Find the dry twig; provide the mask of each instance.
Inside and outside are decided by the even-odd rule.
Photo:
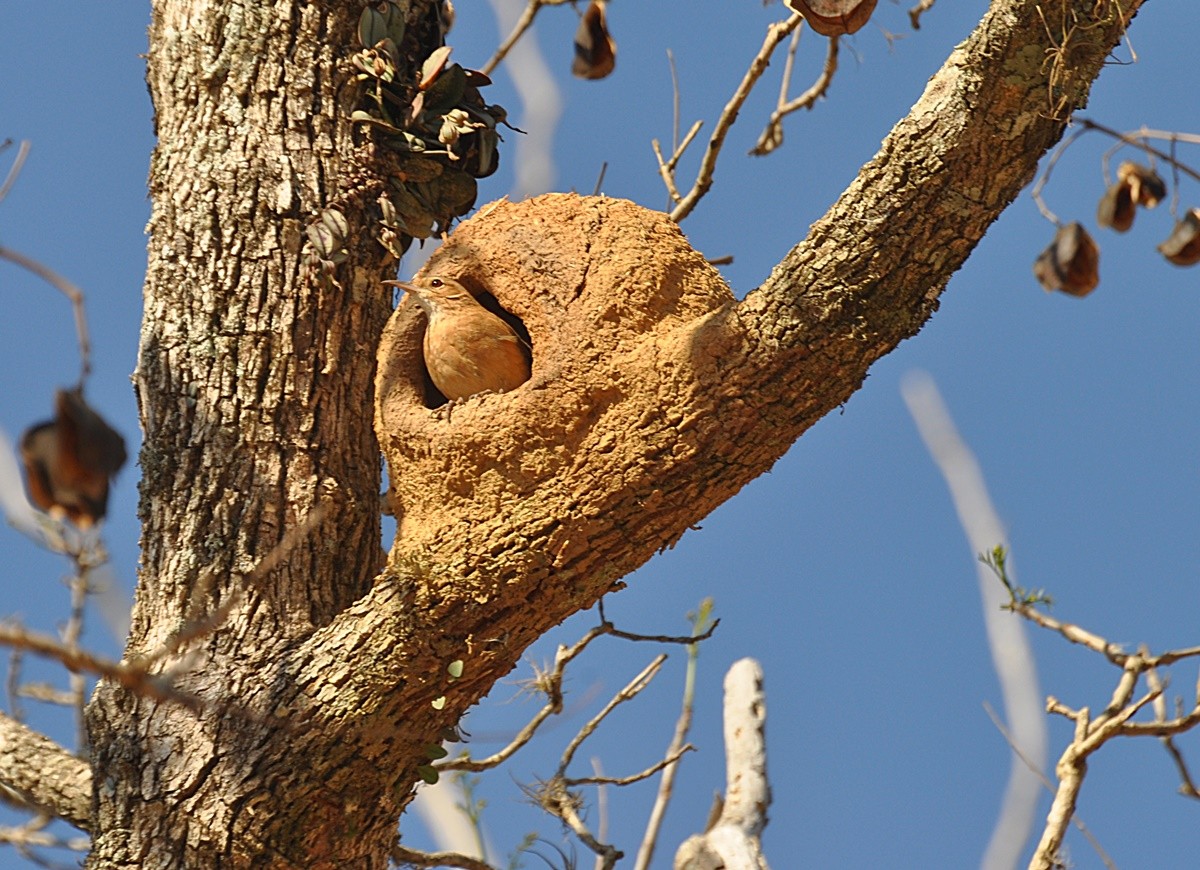
[[[509,36],[504,40],[480,71],[488,75],[505,59],[510,51],[525,34],[532,25],[537,15],[543,7],[562,5],[573,0],[529,0],[528,4],[522,13]]]
[[[692,187],[686,194],[680,195],[674,177],[679,159],[700,128],[698,121],[668,160],[664,160],[658,140],[653,140],[652,145],[665,186],[676,205],[669,215],[673,221],[680,222],[685,218],[712,186],[716,163],[727,135],[745,101],[767,68],[771,57],[778,45],[803,23],[803,16],[795,13],[787,20],[770,25],[762,46],[752,61],[745,75],[721,113],[711,135]]]
[[[493,866],[484,861],[458,853],[444,852],[435,852],[429,853],[410,849],[398,844],[392,848],[392,858],[396,863],[419,867],[446,867],[463,868],[463,870],[496,870]]]
[[[801,30],[796,29],[789,47],[778,102],[754,148],[750,150],[750,155],[763,156],[770,153],[783,143],[782,119],[790,114],[801,109],[811,109],[820,98],[824,96],[832,82],[837,66],[840,37],[834,36],[829,41],[826,58],[821,72],[816,80],[804,93],[792,100],[788,100],[795,53],[798,46]]]

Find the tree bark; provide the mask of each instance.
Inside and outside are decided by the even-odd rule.
[[[922,328],[947,281],[1057,140],[1141,2],[998,0],[837,202],[756,291],[740,304],[666,217],[619,201],[560,196],[486,209],[459,228],[432,265],[492,295],[527,326],[534,346],[533,378],[511,394],[477,396],[440,412],[430,410],[417,352],[420,323],[407,305],[395,313],[381,345],[375,424],[388,463],[400,530],[382,573],[378,516],[379,460],[370,413],[375,349],[388,316],[390,255],[375,242],[374,198],[386,170],[349,119],[356,97],[348,66],[360,5],[286,0],[267,5],[197,0],[154,0],[148,76],[159,138],[149,179],[153,204],[137,388],[145,437],[142,455],[143,558],[127,657],[152,654],[179,628],[244,594],[227,622],[156,665],[203,703],[198,711],[102,683],[91,705],[93,867],[384,867],[424,752],[550,627],[588,605],[775,461],[808,427],[855,392],[873,361]],[[325,273],[305,265],[303,227],[333,203],[351,227],[346,260]],[[403,53],[411,76],[439,38],[428,3],[413,2]],[[261,559],[319,505],[325,521],[252,585],[246,578]],[[464,661],[462,679],[450,680],[447,665]]]

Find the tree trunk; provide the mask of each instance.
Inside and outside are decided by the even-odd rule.
[[[774,270],[766,283],[740,304],[665,216],[620,201],[558,196],[486,209],[462,226],[430,266],[491,294],[526,325],[534,348],[533,378],[513,393],[477,396],[434,413],[422,380],[416,312],[403,305],[384,334],[392,258],[375,240],[382,162],[349,117],[358,99],[348,58],[354,46],[360,4],[154,0],[148,77],[160,136],[149,179],[153,204],[137,386],[142,416],[142,566],[127,657],[152,654],[177,630],[230,601],[241,601],[225,624],[160,662],[178,688],[204,702],[191,708],[103,682],[87,712],[93,755],[92,867],[384,867],[426,748],[509,670],[538,635],[596,599],[774,462],[806,429],[858,389],[871,363],[921,328],[949,279],[1059,137],[1140,2],[998,0],[831,210]],[[350,227],[346,261],[323,271],[304,258],[304,227],[334,203]],[[376,427],[390,466],[399,531],[385,569],[379,544],[379,454],[371,419],[375,350],[382,333]],[[403,54],[409,76],[440,39],[428,3],[413,2]],[[316,532],[298,538],[264,577],[249,576],[267,553],[320,505],[326,513]],[[459,659],[465,673],[453,682],[445,669]]]

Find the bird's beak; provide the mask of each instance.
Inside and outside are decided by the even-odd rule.
[[[395,286],[407,292],[415,292],[419,293],[419,290],[413,285],[409,283],[395,280],[386,280],[382,282],[384,285]]]

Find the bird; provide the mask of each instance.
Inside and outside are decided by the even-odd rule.
[[[84,401],[81,389],[57,391],[55,419],[31,427],[22,437],[21,450],[30,502],[56,519],[68,519],[82,530],[88,530],[106,515],[110,483],[128,457],[123,438]]]
[[[401,288],[414,297],[426,315],[428,321],[423,342],[424,361],[432,382],[448,400],[453,401],[484,392],[504,392],[513,390],[529,379],[531,372],[528,346],[504,320],[482,306],[460,282],[451,278],[431,276],[416,282],[387,281],[383,283]]]

